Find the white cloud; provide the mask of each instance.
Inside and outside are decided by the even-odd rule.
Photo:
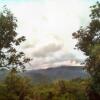
[[[40,56],[50,56],[51,52],[52,52],[53,56],[52,60],[53,59],[59,60],[57,59],[63,59],[62,62],[64,62],[64,59],[59,57],[56,59],[56,53],[57,55],[61,55],[60,54],[59,52],[55,53],[57,52],[55,51],[60,51],[62,55],[63,54],[68,56],[67,58],[71,60],[70,57],[73,58],[73,57],[67,55],[71,53],[74,55],[78,58],[83,57],[85,57],[81,55],[83,54],[78,51],[73,50],[76,41],[72,39],[72,33],[77,30],[78,30],[81,25],[86,25],[88,21],[87,20],[89,19],[88,16],[89,11],[87,2],[82,0],[37,0],[39,1],[33,0],[28,1],[30,2],[21,2],[17,3],[13,2],[7,3],[8,8],[12,9],[11,10],[17,18],[18,20],[18,27],[17,31],[19,34],[20,35],[25,35],[27,39],[27,40],[23,46],[24,50],[28,56],[30,56],[34,58],[33,55],[38,57],[37,58],[36,61],[32,61],[34,62],[34,65],[45,65],[43,64],[49,65],[50,63],[51,58],[49,57],[45,58],[46,59],[42,58],[44,60],[41,60],[40,61]],[[46,63],[47,58],[49,59],[49,62]],[[66,63],[66,58],[65,61]]]
[[[53,43],[49,44],[41,48],[37,48],[39,49],[34,52],[33,53],[33,57],[47,57],[54,54],[56,52],[62,49],[62,45]]]

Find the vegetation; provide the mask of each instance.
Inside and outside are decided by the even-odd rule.
[[[90,87],[89,90],[89,94],[91,99],[91,93],[96,95],[93,96],[93,98],[96,98],[94,99],[91,100],[98,100],[96,99],[98,97],[100,100],[100,3],[98,2],[97,1],[96,5],[91,6],[90,9],[91,7],[91,12],[90,16],[91,20],[90,24],[85,28],[81,27],[77,32],[73,33],[74,38],[78,40],[78,42],[76,46],[79,49],[84,52],[84,53],[87,57],[87,58],[85,62],[87,71],[88,71],[91,76],[92,83],[91,84],[89,87]]]
[[[62,80],[54,82],[55,83],[45,84],[38,84],[38,85],[31,83],[32,82],[28,79],[24,77],[23,77],[19,75],[21,74],[17,73],[17,69],[23,69],[25,68],[24,64],[31,60],[30,59],[25,57],[24,53],[19,51],[18,52],[16,47],[20,45],[21,42],[25,41],[25,37],[24,36],[20,37],[16,36],[18,35],[16,31],[17,25],[17,21],[16,19],[10,11],[6,8],[0,13],[0,67],[5,67],[9,69],[12,69],[10,73],[8,75],[5,80],[0,83],[0,100],[100,100],[100,3],[98,2],[95,4],[97,5],[91,6],[91,12],[90,16],[91,20],[90,24],[85,28],[81,27],[77,32],[73,33],[74,38],[78,40],[76,47],[82,51],[83,51],[87,58],[85,62],[87,71],[88,71],[91,76],[91,79],[87,79],[83,80],[82,79],[78,79],[67,81]]]
[[[32,100],[30,99],[31,91],[32,91],[31,88],[31,82],[29,81],[30,80],[23,77],[19,76],[21,75],[16,74],[14,68],[8,75],[3,83],[0,84],[0,100]]]
[[[39,84],[35,85],[28,79],[21,76],[17,74],[15,74],[14,70],[13,70],[2,83],[0,83],[0,100],[87,100],[86,91],[87,85],[89,84],[89,80],[75,79],[77,80],[66,81],[62,80],[58,81],[48,84]]]
[[[10,10],[5,7],[4,7],[3,11],[0,12],[0,67],[5,67],[10,69],[12,68],[16,68],[20,67],[18,68],[23,69],[25,68],[24,63],[26,63],[30,60],[29,58],[25,58],[25,54],[22,52],[17,51],[17,48],[16,47],[20,45],[21,42],[25,41],[25,37],[24,36],[20,37],[16,36],[18,35],[16,31],[17,25],[17,20],[10,11]]]

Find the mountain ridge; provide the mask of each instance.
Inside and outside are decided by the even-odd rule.
[[[34,81],[36,82],[36,81],[41,83],[42,82],[46,82],[44,81],[49,82],[47,81],[51,82],[57,80],[69,80],[77,78],[84,78],[88,76],[88,73],[85,71],[83,66],[68,66],[62,65],[62,66],[47,68],[45,69],[29,70],[23,73],[23,75],[29,77]]]

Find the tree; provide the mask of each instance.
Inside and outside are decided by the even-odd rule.
[[[26,68],[25,67],[24,64],[28,62],[30,59],[25,57],[25,54],[22,52],[20,52],[15,48],[20,45],[21,42],[25,41],[25,37],[24,36],[20,37],[16,36],[18,35],[16,31],[17,25],[17,21],[16,16],[15,18],[9,9],[8,9],[4,6],[3,12],[2,10],[0,13],[0,67],[6,67],[11,69],[12,68],[18,68],[18,67],[22,69]]]
[[[92,81],[91,85],[91,89],[100,95],[100,4],[98,1],[96,4],[90,7],[91,8],[91,12],[90,16],[91,20],[88,26],[84,28],[85,27],[81,27],[78,31],[73,33],[73,37],[78,40],[77,44],[76,45],[77,48],[84,52],[84,53],[87,57],[85,61],[86,68],[89,73],[91,76]]]
[[[12,69],[14,70],[11,70],[11,71],[6,78],[4,82],[5,88],[4,94],[1,96],[4,97],[4,100],[32,100],[32,97],[33,93],[31,81],[27,78],[25,78],[18,74],[16,74],[16,70]]]

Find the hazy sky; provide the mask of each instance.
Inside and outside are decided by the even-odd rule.
[[[18,26],[17,31],[19,35],[25,35],[27,40],[26,41],[19,49],[22,49],[26,54],[28,56],[34,59],[31,62],[33,68],[42,68],[59,65],[65,64],[63,65],[80,65],[80,61],[85,59],[83,58],[85,58],[81,52],[73,49],[76,43],[76,40],[73,40],[72,37],[72,33],[76,31],[81,27],[79,26],[84,26],[88,24],[89,20],[89,16],[88,18],[90,11],[89,6],[94,4],[97,1],[95,0],[0,0],[0,7],[4,6],[2,5],[7,5],[7,6],[17,18],[18,20]]]

